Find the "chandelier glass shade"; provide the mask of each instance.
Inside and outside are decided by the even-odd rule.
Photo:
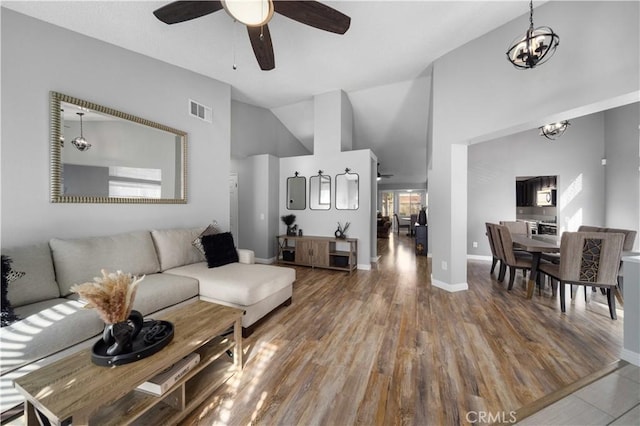
[[[80,116],[80,124],[81,136],[77,137],[72,140],[72,144],[79,150],[81,151],[85,151],[89,149],[92,145],[88,143],[86,139],[83,136],[83,129],[82,118],[84,114],[85,113],[75,113]]]
[[[258,27],[267,24],[271,19],[274,12],[274,8],[272,0],[223,0],[222,4],[226,12],[237,21],[251,27]]]
[[[533,19],[533,8],[532,1],[530,1],[530,25],[524,36],[516,38],[510,45],[506,53],[508,59],[517,69],[530,69],[544,63],[553,56],[559,44],[559,36],[549,27],[542,27],[534,28]]]
[[[540,136],[544,136],[548,139],[553,140],[557,139],[563,135],[570,124],[568,120],[564,120],[559,122],[548,124],[539,128],[540,132]]]

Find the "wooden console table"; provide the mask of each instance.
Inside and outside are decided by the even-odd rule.
[[[312,236],[295,236],[281,235],[277,237],[279,249],[278,258],[278,263],[324,268],[351,272],[357,268],[357,238],[351,238],[339,239],[334,237]]]
[[[157,318],[172,322],[174,326],[174,338],[168,345],[156,354],[136,362],[115,367],[100,367],[91,362],[91,347],[34,371],[16,380],[14,385],[25,397],[25,425],[39,425],[35,408],[54,425],[86,425],[90,423],[101,425],[115,425],[135,423],[146,424],[175,424],[197,407],[212,393],[242,367],[242,347],[241,326],[242,310],[202,301],[197,301],[177,308]],[[136,390],[137,386],[194,351],[200,353],[200,362],[162,396],[155,396]],[[234,327],[233,338],[220,336],[231,327]],[[233,363],[227,355],[229,350],[233,350]]]

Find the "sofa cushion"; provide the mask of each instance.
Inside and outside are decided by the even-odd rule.
[[[94,277],[100,277],[102,268],[112,273],[118,270],[135,275],[151,274],[158,272],[160,267],[151,235],[147,230],[111,236],[86,238],[69,240],[51,239],[50,244],[61,296],[66,296],[70,294],[70,287],[74,285],[92,281]]]
[[[191,244],[203,231],[202,227],[197,228],[172,229],[162,230],[152,230],[151,233],[159,259],[161,271],[185,265],[205,261],[204,257],[200,251]]]
[[[2,249],[2,254],[9,256],[12,260],[11,267],[14,270],[26,273],[19,279],[9,284],[8,289],[8,299],[14,308],[48,299],[60,298],[60,293],[56,279],[51,254],[50,248],[48,243],[24,246],[20,247]]]
[[[191,277],[197,279],[199,283],[199,294],[202,296],[225,301],[243,306],[249,306],[260,301],[284,288],[291,285],[295,280],[295,269],[261,264],[248,264],[233,263],[215,268],[208,268],[207,264],[202,262],[165,271],[165,273]]]
[[[0,329],[0,346],[2,350],[2,372],[16,368],[63,350],[100,334],[105,326],[94,310],[84,308],[84,303],[58,298],[17,307],[15,312],[24,319],[11,325]]]
[[[215,221],[209,225],[192,241],[192,245],[201,253],[204,259],[205,253],[204,248],[202,244],[202,236],[217,234],[221,232],[218,226],[216,221]]]
[[[204,249],[207,262],[209,268],[219,267],[231,263],[238,262],[239,258],[235,246],[232,235],[230,232],[203,236],[201,240]]]
[[[174,305],[194,297],[198,296],[198,283],[195,279],[188,277],[163,274],[151,274],[146,276],[138,285],[133,305],[133,309],[141,312],[143,316],[152,314],[160,310]]]

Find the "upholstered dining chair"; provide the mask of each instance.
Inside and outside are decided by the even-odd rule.
[[[581,225],[578,229],[579,232],[597,232],[620,233],[624,235],[623,251],[632,251],[637,233],[635,230],[622,229],[616,228],[605,228],[586,225]],[[621,273],[622,265],[622,261],[619,268],[617,280],[618,282],[618,286],[621,292],[623,288],[623,277]],[[622,298],[619,292],[615,292],[619,299],[622,303]],[[596,291],[595,287],[593,287],[593,291]],[[600,289],[603,291],[604,295],[604,289]]]
[[[548,275],[551,279],[559,282],[561,312],[566,312],[565,295],[565,284],[600,287],[606,289],[607,299],[611,318],[616,320],[615,297],[618,271],[623,245],[624,235],[619,233],[589,232],[563,232],[560,249],[560,264],[545,263],[540,265],[539,269],[541,273]]]
[[[410,233],[410,228],[412,225],[408,223],[404,224],[406,223],[401,224],[397,214],[395,213],[393,214],[396,225],[396,231],[399,236],[399,233],[401,228],[406,228],[408,233]]]
[[[530,236],[529,231],[529,227],[527,223],[522,221],[500,221],[500,225],[506,226],[510,230],[511,235],[520,234],[526,236]]]
[[[513,248],[513,241],[508,227],[503,225],[494,225],[495,228],[502,244],[502,249],[504,257],[504,261],[509,270],[509,279],[508,290],[512,289],[517,269],[522,269],[524,275],[526,276],[526,272],[531,270],[532,266],[532,257],[527,253],[517,254]]]
[[[489,223],[488,225],[490,233],[492,238],[496,256],[500,264],[498,276],[497,281],[502,282],[506,273],[506,267],[507,267],[503,248],[501,239],[498,228],[496,228],[500,225]]]
[[[495,267],[500,260],[500,258],[497,253],[496,246],[493,235],[492,226],[494,224],[488,223],[485,223],[486,229],[486,233],[488,240],[492,256],[492,265],[490,270],[490,274],[494,274]]]

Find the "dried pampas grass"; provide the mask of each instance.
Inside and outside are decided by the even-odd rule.
[[[138,277],[118,271],[115,273],[108,273],[105,269],[101,270],[102,278],[98,277],[94,278],[94,282],[73,285],[70,289],[73,292],[78,294],[84,300],[88,302],[86,308],[95,308],[102,320],[107,324],[113,324],[127,320],[131,312],[137,286],[145,277]]]

